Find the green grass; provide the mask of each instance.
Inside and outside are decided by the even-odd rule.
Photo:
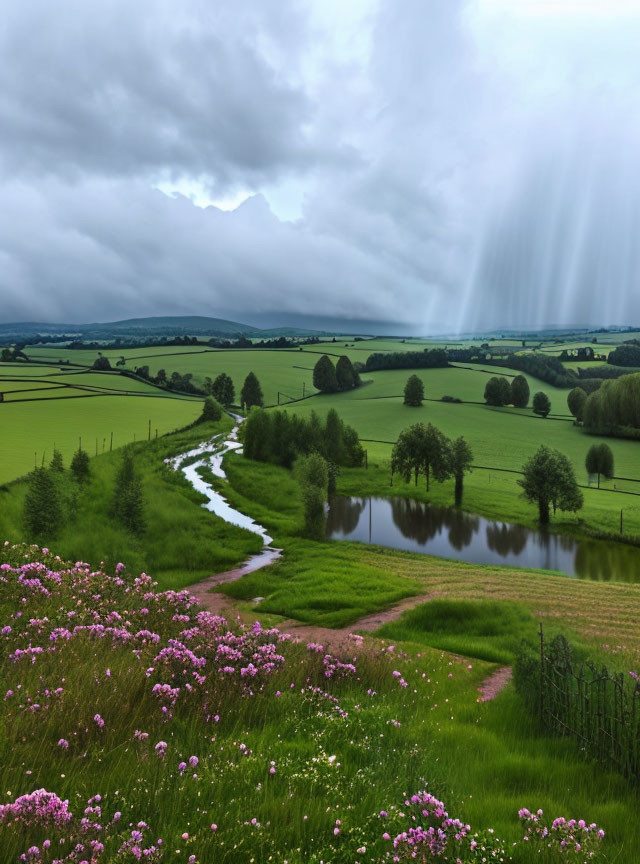
[[[631,862],[640,843],[636,793],[621,778],[581,759],[573,742],[543,736],[510,688],[493,703],[478,703],[477,687],[494,667],[481,661],[464,662],[428,647],[394,643],[395,651],[381,651],[379,643],[333,649],[339,656],[356,662],[357,676],[339,680],[325,678],[321,654],[306,651],[304,644],[279,644],[286,665],[249,698],[239,680],[219,677],[212,649],[191,640],[198,656],[206,654],[205,683],[182,695],[167,718],[151,688],[164,677],[160,670],[144,673],[161,647],[194,621],[174,620],[178,601],[150,602],[148,596],[104,586],[76,588],[69,578],[49,597],[38,592],[29,593],[25,613],[41,622],[32,638],[35,645],[73,610],[77,621],[105,619],[109,611],[125,612],[133,633],[139,620],[160,636],[160,644],[144,647],[140,661],[132,657],[130,643],[80,636],[60,641],[55,652],[44,652],[34,664],[9,662],[4,651],[0,663],[14,695],[0,703],[4,734],[0,744],[0,778],[6,803],[41,786],[69,800],[70,808],[80,816],[88,798],[100,793],[106,862],[112,862],[131,824],[143,819],[150,827],[147,843],[160,838],[176,862],[196,853],[198,860],[233,864],[240,860],[352,864],[353,860],[380,861],[390,846],[381,836],[385,828],[394,836],[406,823],[400,816],[407,795],[425,787],[444,800],[451,814],[471,823],[474,830],[492,829],[510,845],[523,835],[516,815],[519,807],[542,808],[550,820],[559,815],[596,821],[606,829],[606,861]],[[0,845],[7,860],[13,860],[30,845],[61,836],[55,828],[18,829],[0,824]],[[557,860],[520,843],[509,849],[517,864]],[[5,580],[0,588],[0,609],[8,615],[25,589]],[[338,716],[329,700],[312,696],[310,684],[338,699],[347,716]],[[28,711],[22,692],[50,705],[47,710]],[[198,766],[180,775],[177,763],[197,754]],[[43,682],[65,682],[56,697],[43,693]],[[157,757],[153,747],[160,739],[168,743],[166,757]],[[115,810],[123,812],[121,833],[110,825]],[[171,682],[178,687],[187,681],[177,667]],[[13,632],[5,643],[11,650],[23,640]],[[147,742],[135,742],[135,729],[150,733]],[[219,718],[207,723],[202,703]],[[97,712],[106,723],[100,731],[92,718]],[[398,671],[409,686],[401,687],[392,672]],[[69,741],[68,751],[56,746],[60,737]]]
[[[422,644],[468,657],[473,657],[496,663],[509,663],[513,661],[524,638],[533,643],[537,632],[537,624],[530,611],[520,604],[504,601],[455,600],[446,598],[437,598],[406,612],[397,620],[384,625],[376,631],[376,635],[391,639]]]
[[[46,463],[50,458],[55,445],[69,463],[81,437],[83,447],[91,454],[109,449],[113,433],[113,447],[117,448],[134,441],[146,440],[151,420],[151,436],[163,435],[194,421],[202,411],[202,401],[157,397],[157,390],[144,385],[154,396],[88,395],[81,391],[68,391],[64,388],[44,392],[51,397],[43,401],[0,403],[0,416],[2,420],[2,434],[0,438],[0,483],[5,483],[25,474],[44,458]],[[58,398],[73,393],[79,394],[80,398]],[[130,382],[120,377],[119,382],[136,386],[137,382]],[[79,385],[81,376],[73,376],[72,380]],[[43,391],[34,395],[43,396]]]
[[[218,424],[206,424],[135,446],[135,463],[142,480],[145,500],[146,530],[142,536],[136,537],[114,520],[110,514],[115,477],[120,461],[119,452],[107,453],[91,459],[91,479],[78,493],[75,516],[67,522],[59,537],[41,538],[50,546],[54,546],[67,559],[103,562],[111,572],[118,561],[125,561],[137,570],[150,572],[162,587],[180,588],[221,570],[227,569],[260,549],[263,543],[256,535],[225,523],[200,506],[204,500],[186,481],[181,472],[175,472],[163,463],[163,459],[191,448],[212,435],[231,428],[231,420],[225,416]],[[0,495],[0,539],[15,542],[26,537],[22,514],[27,481],[10,484]]]

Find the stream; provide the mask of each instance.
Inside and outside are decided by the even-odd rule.
[[[245,529],[260,536],[264,545],[263,551],[247,559],[241,566],[216,577],[216,584],[226,581],[230,581],[269,565],[281,556],[282,550],[272,546],[273,538],[267,533],[267,529],[248,516],[233,508],[222,494],[199,476],[198,469],[206,465],[216,477],[226,480],[226,474],[222,466],[223,459],[226,454],[233,451],[242,453],[242,445],[238,440],[238,429],[244,418],[237,415],[230,415],[237,423],[226,438],[222,435],[214,436],[197,447],[164,461],[175,470],[181,470],[192,487],[208,499],[202,506],[229,523]]]

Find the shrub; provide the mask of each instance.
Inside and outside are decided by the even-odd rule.
[[[212,396],[208,396],[204,402],[203,410],[198,422],[217,421],[221,419],[223,412],[222,408],[218,401]]]

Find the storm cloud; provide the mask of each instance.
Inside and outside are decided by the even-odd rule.
[[[636,52],[640,14],[613,0],[607,16],[596,2],[469,0],[351,0],[241,0],[163,2],[6,0],[0,11],[0,313],[3,320],[103,320],[147,314],[234,314],[239,320],[308,315],[388,322],[418,332],[559,323],[624,324],[640,320],[639,270],[640,184],[634,158],[640,141]]]

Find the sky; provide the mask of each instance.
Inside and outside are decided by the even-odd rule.
[[[256,324],[335,320],[388,323],[391,331],[421,334],[507,327],[640,324],[640,54],[640,0],[280,0],[147,0],[143,4],[123,0],[3,0],[0,14],[0,320],[86,322],[165,314],[217,315]]]

